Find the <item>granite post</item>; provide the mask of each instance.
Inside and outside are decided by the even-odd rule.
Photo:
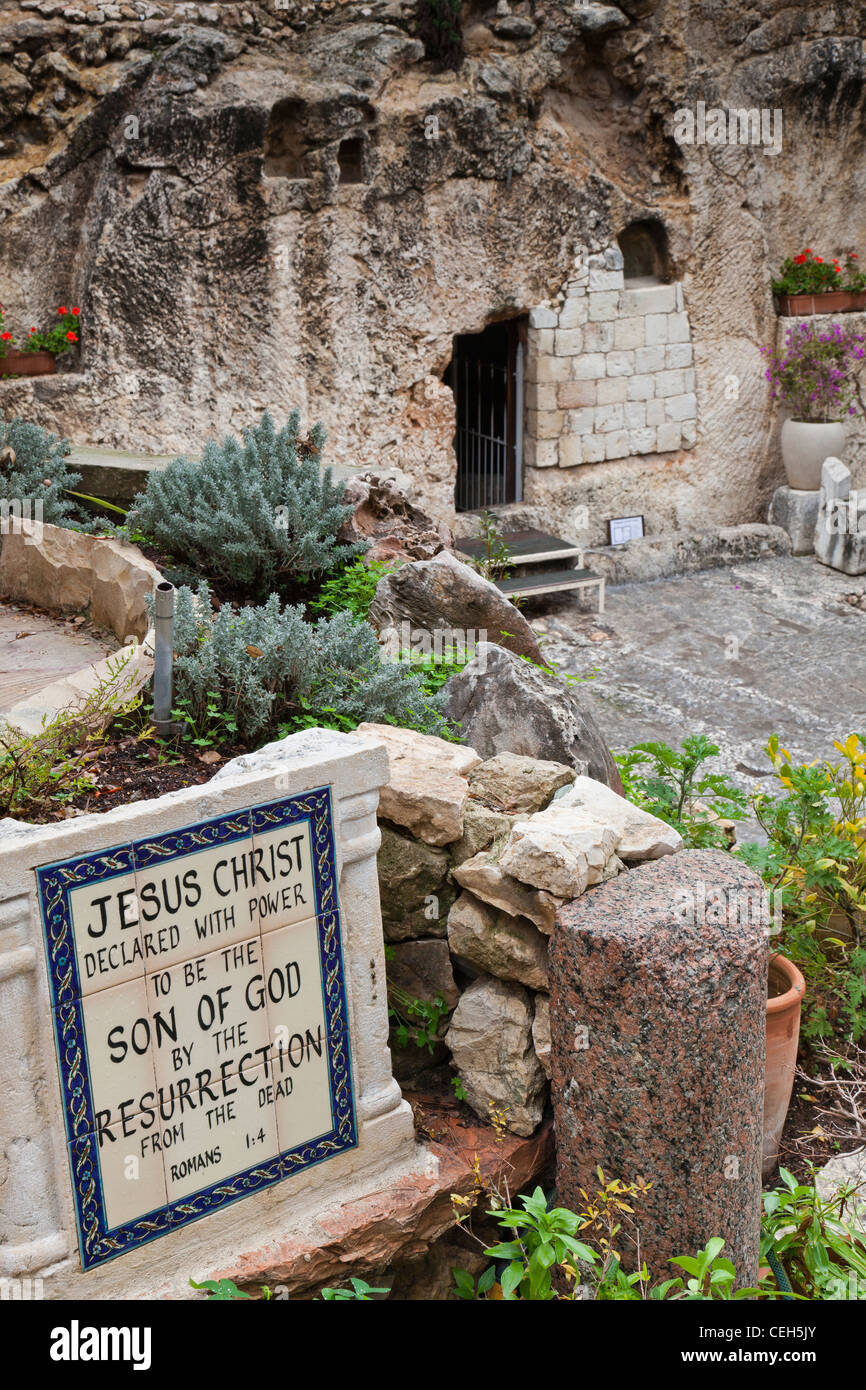
[[[563,906],[558,914],[550,952],[552,1077],[557,1143],[557,1184],[559,1204],[579,1210],[584,1203],[579,1190],[595,1191],[599,1164],[607,1177],[631,1181],[641,1175],[653,1186],[635,1205],[642,1252],[655,1281],[674,1274],[669,1258],[693,1253],[715,1235],[722,1236],[741,1283],[756,1281],[758,1260],[769,917],[763,885],[754,873],[725,852],[706,850],[682,852],[632,869]]]

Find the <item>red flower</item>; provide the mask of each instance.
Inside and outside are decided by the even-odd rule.
[[[78,337],[75,333],[70,331],[66,335],[67,340],[71,342],[78,342]]]
[[[76,306],[71,308],[71,313],[77,317],[80,313],[80,308]]]
[[[66,306],[62,305],[58,307],[57,312],[60,315],[65,315],[69,312]]]
[[[0,338],[4,341],[10,341],[12,338],[12,334],[9,332],[5,332],[0,334]]]
[[[859,259],[859,257],[857,253],[850,253],[850,259]]]
[[[798,265],[804,263],[807,258],[804,254],[799,255],[794,258],[794,263]]]
[[[811,248],[806,248],[805,247],[803,255],[807,255],[811,254]]]
[[[819,257],[814,257],[815,263],[822,264],[823,262],[823,258]]]
[[[31,334],[33,334],[37,332],[37,330],[35,326],[31,326],[31,331],[30,329]]]

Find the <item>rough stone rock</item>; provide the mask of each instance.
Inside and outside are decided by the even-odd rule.
[[[537,1056],[547,1079],[551,1079],[551,1044],[550,1021],[550,1003],[548,994],[538,993],[535,998],[532,1031],[533,1045]]]
[[[586,816],[580,808],[551,809],[515,823],[499,860],[500,869],[521,882],[566,900],[579,896],[590,885],[600,882],[606,865],[615,852],[619,836],[615,829]]]
[[[461,996],[454,979],[448,945],[442,939],[418,939],[392,945],[388,963],[389,984],[393,983],[412,997],[429,1002],[441,995],[448,1010],[453,1009]]]
[[[467,774],[481,761],[472,749],[415,731],[382,724],[362,723],[356,732],[383,741],[387,747],[389,762],[389,781],[380,791],[380,815],[431,845],[441,846],[459,839],[463,833],[463,812],[469,789]]]
[[[492,908],[465,891],[452,906],[448,919],[448,945],[452,954],[486,974],[507,981],[518,982],[534,990],[548,989],[547,938],[529,921]]]
[[[585,552],[585,564],[615,585],[640,582],[722,566],[727,566],[791,553],[791,539],[781,526],[756,523],[744,523],[736,526],[704,528],[700,531],[648,536],[613,546],[594,548]]]
[[[472,797],[471,793],[464,806],[463,825],[463,834],[460,840],[451,844],[449,848],[452,864],[458,865],[491,846],[495,840],[502,839],[507,835],[513,822],[513,818],[492,809]]]
[[[391,945],[387,967],[389,999],[400,1009],[400,999],[392,997],[392,990],[397,989],[410,998],[430,1002],[441,996],[449,1012],[454,1009],[461,995],[454,978],[448,944],[443,939],[418,939]],[[420,1048],[412,1036],[404,1047],[392,1026],[390,1041],[393,1073],[400,1082],[419,1078],[428,1074],[437,1066],[447,1061],[447,1051],[443,1041],[449,1019],[445,1016],[440,1019],[437,1034],[439,1041]],[[411,1028],[421,1020],[406,1017],[404,1008],[401,1015]]]
[[[769,524],[781,527],[790,536],[793,556],[805,555],[814,553],[816,527],[818,515],[820,492],[794,489],[785,485],[776,489],[771,501],[767,519]]]
[[[497,20],[493,26],[494,31],[499,37],[518,41],[531,38],[537,26],[529,18],[517,15],[507,15]]]
[[[410,559],[428,559],[452,543],[451,531],[444,522],[437,523],[414,505],[396,479],[366,473],[348,480],[343,500],[354,505],[354,514],[341,528],[337,538],[344,542],[368,541],[370,545],[365,558],[369,561],[394,562]]]
[[[556,791],[569,785],[576,776],[572,767],[507,752],[502,752],[473,770],[469,778],[470,796],[497,810],[516,813],[532,813],[540,810],[548,804]]]
[[[448,716],[460,724],[463,738],[486,760],[504,751],[564,764],[607,784],[618,792],[623,789],[618,769],[591,714],[586,710],[575,691],[552,676],[525,663],[504,648],[482,642],[472,660],[446,683]]]
[[[410,562],[380,579],[368,617],[387,643],[391,642],[390,634],[399,634],[402,623],[429,634],[444,630],[458,634],[452,645],[474,645],[476,640],[501,642],[508,650],[537,662],[543,660],[534,635],[525,617],[493,584],[447,550],[428,560]],[[408,645],[397,636],[398,645]]]
[[[505,1170],[513,1192],[533,1186],[547,1169],[553,1154],[552,1122],[549,1118],[529,1137],[506,1134],[500,1138],[488,1123],[467,1123],[464,1109],[458,1112],[427,1094],[408,1094],[429,1138],[425,1143],[433,1161],[427,1174],[413,1172],[397,1185],[392,1182],[361,1198],[330,1204],[311,1231],[248,1249],[226,1268],[200,1270],[201,1278],[230,1278],[240,1286],[282,1285],[290,1295],[314,1292],[323,1286],[346,1285],[351,1274],[378,1283],[369,1275],[385,1272],[403,1260],[420,1259],[437,1239],[456,1226],[451,1197],[455,1192],[477,1203],[476,1171],[483,1179],[499,1182]]]
[[[849,575],[866,574],[866,497],[851,495],[851,472],[840,459],[827,458],[822,465],[822,482],[815,534],[815,554],[821,563]]]
[[[523,987],[493,978],[480,978],[472,983],[463,994],[452,1018],[446,1041],[465,1089],[467,1102],[480,1117],[489,1118],[491,1105],[505,1112],[504,1125],[510,1132],[526,1136],[531,1135],[542,1118],[546,1091],[544,1074],[532,1045],[531,1033],[533,1012],[531,995]]]
[[[444,850],[424,844],[381,825],[382,842],[377,857],[379,885],[385,939],[392,943],[420,937],[445,937],[447,928],[447,915],[456,894],[448,882],[448,856]]]
[[[604,784],[589,777],[577,776],[572,785],[557,793],[550,809],[572,807],[581,809],[585,814],[614,829],[620,835],[615,852],[622,861],[633,862],[655,859],[680,850],[683,845],[682,837],[674,828],[615,793]]]
[[[504,872],[493,855],[481,853],[453,868],[452,878],[483,901],[515,917],[526,917],[548,936],[552,931],[558,904],[556,899],[547,892],[529,888]]]
[[[829,1201],[842,1187],[858,1187],[858,1191],[846,1204],[846,1217],[856,1229],[866,1236],[866,1148],[836,1156],[823,1166],[816,1175],[815,1184],[820,1196]]]
[[[672,1256],[704,1246],[708,1232],[722,1236],[742,1282],[755,1282],[759,1245],[768,922],[766,913],[740,913],[743,893],[760,900],[763,886],[752,870],[722,851],[684,851],[637,867],[566,905],[559,912],[550,950],[552,1074],[558,1153],[557,1184],[560,1203],[573,1208],[593,1179],[596,1166],[627,1180],[640,1174],[653,1183],[640,1205],[641,1245],[651,1270],[663,1271]],[[713,899],[712,909],[683,914],[683,894],[697,895],[702,882]]]
[[[574,22],[577,27],[589,33],[596,34],[604,34],[627,26],[629,22],[627,17],[618,7],[594,3],[589,3],[576,6],[574,12]]]
[[[110,629],[123,642],[130,638],[143,639],[150,625],[145,603],[162,577],[154,565],[134,546],[114,540],[87,535],[62,527],[44,524],[34,533],[34,522],[21,522],[21,530],[4,535],[0,552],[0,596],[31,602],[58,612],[86,612],[95,625]]]

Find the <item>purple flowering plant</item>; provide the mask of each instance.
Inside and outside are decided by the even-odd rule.
[[[811,323],[799,323],[786,332],[784,353],[779,356],[762,347],[761,351],[769,360],[765,375],[770,385],[772,399],[790,407],[793,420],[816,423],[841,420],[857,413],[857,374],[860,362],[866,354],[866,337],[844,328],[837,322],[823,328]]]

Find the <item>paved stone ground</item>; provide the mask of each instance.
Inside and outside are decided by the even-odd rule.
[[[116,644],[103,643],[60,618],[56,619],[0,602],[0,714],[23,698],[68,675],[103,658],[116,648]]]
[[[650,738],[677,746],[685,735],[704,733],[721,747],[720,763],[744,788],[755,789],[769,766],[762,747],[775,731],[794,757],[806,761],[833,754],[832,741],[866,729],[866,614],[844,602],[844,594],[866,591],[866,577],[852,578],[826,568],[811,557],[783,557],[608,590],[606,614],[584,615],[567,595],[550,602],[539,620],[527,610],[535,628],[548,631],[543,651],[570,673],[587,674],[598,667],[598,677],[580,688],[615,751]]]

